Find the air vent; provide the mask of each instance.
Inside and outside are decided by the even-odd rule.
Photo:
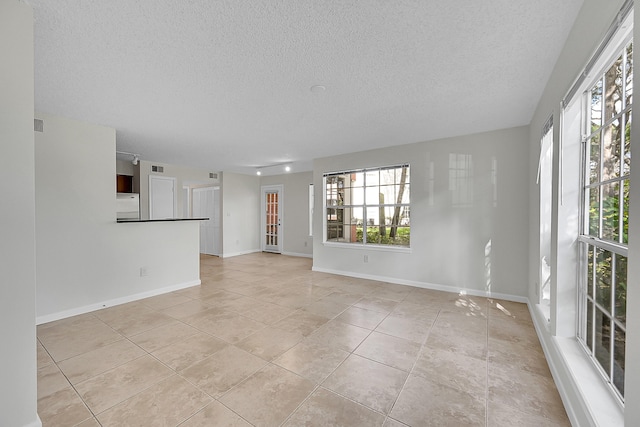
[[[43,132],[43,120],[39,119],[34,119],[34,131],[39,132]]]
[[[152,165],[152,172],[154,172],[163,173],[164,169],[163,166],[160,166]]]
[[[212,179],[218,179],[218,174],[216,173],[210,173],[209,176]]]

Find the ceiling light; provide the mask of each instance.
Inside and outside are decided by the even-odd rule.
[[[314,93],[318,93],[322,92],[326,90],[326,86],[322,85],[315,85],[310,87],[310,91]]]
[[[116,154],[118,154],[126,156],[131,156],[132,158],[132,164],[137,166],[140,160],[140,154],[133,153],[121,151],[116,151]]]
[[[264,165],[260,165],[255,167],[256,175],[260,176],[264,174],[269,175],[274,175],[281,174],[284,172],[290,172],[292,169],[292,162],[283,162],[281,163],[277,163]]]

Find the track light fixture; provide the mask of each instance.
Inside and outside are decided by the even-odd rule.
[[[137,166],[140,160],[140,154],[133,153],[121,151],[116,151],[116,154],[119,154],[127,156],[132,156],[132,164]]]
[[[256,175],[261,176],[263,173],[263,171],[269,170],[276,173],[281,172],[291,172],[292,166],[290,162],[284,163],[279,163],[267,165],[256,167]]]

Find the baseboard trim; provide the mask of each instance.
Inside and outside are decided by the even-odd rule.
[[[36,325],[38,325],[74,316],[91,312],[105,308],[114,306],[142,299],[167,293],[202,284],[200,279],[192,281],[185,282],[135,294],[96,303],[37,317],[36,320]]]
[[[42,427],[42,423],[41,420],[37,414],[36,415],[36,420],[30,423],[23,426],[24,427]]]
[[[289,256],[298,257],[311,258],[311,259],[313,258],[313,254],[309,254],[292,252],[282,252],[282,255]]]
[[[428,289],[453,293],[470,295],[474,296],[500,299],[515,302],[524,303],[528,303],[528,298],[520,296],[472,289],[459,288],[451,286],[425,282],[409,280],[391,277],[363,274],[361,273],[321,268],[313,266],[311,271],[314,271],[351,277],[379,281]]]
[[[224,253],[219,257],[224,258],[228,258],[237,256],[250,254],[260,252],[262,251],[259,249],[253,249],[251,250],[243,251],[227,253],[222,252]]]

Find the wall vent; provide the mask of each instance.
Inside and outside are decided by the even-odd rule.
[[[160,166],[152,165],[151,170],[152,168],[152,172],[154,172],[163,173],[164,169],[163,166]]]
[[[34,119],[34,131],[39,132],[43,132],[43,120],[39,119]]]
[[[209,177],[212,179],[218,179],[218,174],[216,173],[209,173]]]

